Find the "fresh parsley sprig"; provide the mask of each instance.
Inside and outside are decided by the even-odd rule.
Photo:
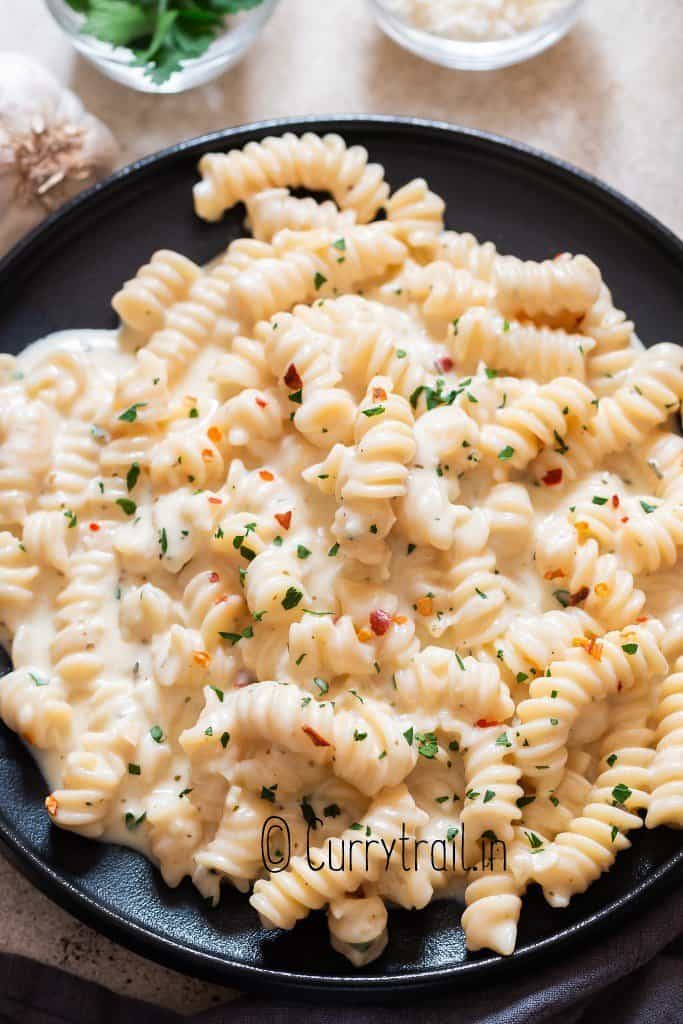
[[[146,75],[157,85],[163,84],[188,61],[204,54],[217,36],[224,30],[226,16],[253,9],[261,4],[264,0],[66,0],[72,8],[86,17],[81,32],[116,47],[126,47],[132,51],[131,66],[144,67]]]

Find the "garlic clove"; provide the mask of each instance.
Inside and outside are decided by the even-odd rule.
[[[109,173],[116,165],[120,156],[118,144],[109,130],[98,118],[86,111],[80,99],[71,91],[63,87],[52,74],[35,61],[20,54],[2,54],[0,61],[0,255],[65,201]]]

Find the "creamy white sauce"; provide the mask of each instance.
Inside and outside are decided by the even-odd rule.
[[[618,500],[622,514],[635,514],[656,480],[634,450],[562,487],[542,486],[529,472],[511,472],[500,462],[469,458],[467,445],[447,449],[454,425],[439,433],[439,417],[420,409],[410,431],[418,446],[408,465],[417,503],[423,490],[430,498],[419,512],[393,502],[399,517],[382,549],[382,528],[347,533],[340,548],[334,525],[339,503],[324,468],[329,445],[311,443],[292,424],[292,390],[273,378],[261,393],[283,420],[277,431],[251,425],[253,406],[228,417],[219,366],[225,351],[217,342],[205,345],[171,386],[134,336],[119,332],[76,330],[42,339],[0,365],[0,398],[21,417],[31,410],[42,418],[34,435],[14,438],[12,416],[3,424],[17,465],[28,470],[26,514],[49,513],[41,542],[20,519],[11,528],[23,547],[15,559],[38,567],[30,603],[9,599],[0,610],[2,629],[18,672],[29,672],[44,699],[65,702],[72,721],[55,742],[30,746],[51,789],[53,820],[97,838],[139,849],[157,862],[172,885],[189,872],[203,892],[216,895],[217,879],[196,871],[194,856],[213,840],[230,782],[291,824],[293,854],[305,851],[306,833],[302,804],[309,803],[323,823],[311,838],[319,846],[361,818],[370,800],[338,793],[328,767],[262,738],[238,750],[209,730],[216,771],[194,763],[179,739],[199,721],[206,704],[253,680],[278,679],[348,710],[361,697],[380,702],[407,730],[420,727],[422,711],[409,714],[397,707],[395,675],[417,650],[431,644],[497,664],[499,641],[514,618],[556,610],[568,599],[554,575],[539,572],[536,551],[575,529],[576,508]],[[385,322],[404,358],[456,399],[440,410],[463,410],[480,428],[493,421],[499,409],[534,390],[533,382],[479,370],[466,375],[449,357],[442,320],[422,317],[418,306],[392,280],[365,294],[374,303],[383,302]],[[425,755],[406,781],[432,820],[423,831],[432,838],[460,828],[466,786],[461,755],[442,747],[433,768]],[[366,662],[343,672],[312,668],[328,615],[350,617]],[[673,632],[683,629],[683,615],[676,575],[661,573],[639,578],[652,610]],[[462,627],[450,576],[460,563],[489,581],[470,627]],[[413,541],[414,531],[430,529],[457,507],[454,552]],[[286,553],[300,610],[284,615],[281,594],[270,594]],[[368,382],[366,366],[343,381],[357,404],[363,401]],[[457,872],[447,877],[434,896],[463,899],[464,878]],[[379,608],[393,620],[387,641],[370,628],[371,613]],[[383,553],[372,566],[354,555],[354,545],[379,544]],[[249,574],[252,559],[261,552],[274,560],[253,582]],[[589,748],[602,729],[584,721],[577,738]],[[448,787],[448,806],[429,780],[431,770],[442,772]],[[301,659],[296,657],[296,622],[310,628]],[[70,799],[87,789],[91,772],[94,796],[74,812]],[[510,508],[500,498],[499,484],[516,484]],[[200,461],[193,469],[192,442],[202,433]],[[214,432],[221,415],[231,446]],[[523,698],[526,683],[512,681],[513,696]],[[39,734],[20,723],[19,730],[29,741]],[[393,507],[377,503],[378,522]],[[375,410],[388,398],[379,388]],[[10,706],[4,717],[17,724]]]

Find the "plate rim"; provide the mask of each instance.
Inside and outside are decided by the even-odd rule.
[[[633,913],[646,898],[683,879],[683,848],[646,876],[627,893],[584,918],[506,958],[491,954],[480,960],[395,974],[319,975],[260,966],[229,959],[168,938],[93,899],[62,876],[46,860],[32,851],[15,828],[10,828],[0,810],[0,850],[15,867],[54,902],[105,936],[161,964],[219,984],[239,983],[243,988],[317,999],[323,997],[382,999],[412,991],[416,993],[435,992],[459,981],[466,986],[477,980],[497,980],[518,967],[526,968],[552,950],[563,949],[584,937],[592,939],[611,924]],[[12,247],[0,261],[0,292],[5,278],[18,273],[22,278],[42,243],[48,242],[61,228],[76,223],[82,211],[125,188],[131,180],[153,174],[158,167],[213,148],[228,149],[273,132],[344,132],[345,125],[369,132],[381,130],[428,136],[448,136],[498,158],[506,152],[520,164],[570,185],[622,216],[683,267],[683,240],[656,217],[616,189],[569,162],[517,140],[444,121],[394,115],[332,114],[277,118],[242,124],[185,140],[130,163],[71,199]]]

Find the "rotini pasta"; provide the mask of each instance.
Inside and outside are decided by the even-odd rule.
[[[156,253],[114,297],[119,330],[63,332],[0,364],[0,635],[14,666],[0,681],[0,719],[29,745],[47,777],[46,811],[53,825],[145,851],[171,887],[187,878],[215,905],[225,884],[247,895],[266,928],[289,929],[311,912],[324,911],[333,948],[358,968],[380,956],[391,941],[389,906],[418,910],[438,896],[459,899],[467,949],[512,953],[527,885],[539,884],[551,905],[561,908],[611,866],[633,828],[683,825],[683,673],[679,565],[683,543],[683,441],[673,427],[683,399],[683,350],[668,342],[646,351],[588,255],[526,263],[465,231],[444,231],[444,203],[420,177],[393,191],[364,149],[335,136],[285,135],[203,158],[194,195],[198,216],[214,221],[243,201],[251,237],[238,238],[204,267],[166,248]]]

